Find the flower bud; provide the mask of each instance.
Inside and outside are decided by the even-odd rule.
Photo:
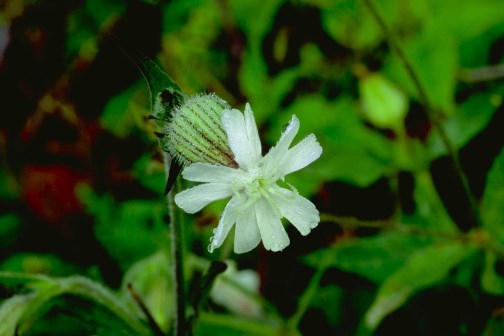
[[[233,154],[229,146],[227,136],[223,128],[221,120],[222,112],[226,109],[230,109],[228,103],[214,94],[204,94],[187,98],[173,113],[171,121],[165,126],[164,132],[166,135],[167,142],[163,147],[168,149],[171,156],[177,159],[180,163],[187,164],[201,162],[232,167],[237,167]]]

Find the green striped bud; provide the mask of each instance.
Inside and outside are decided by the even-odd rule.
[[[223,128],[221,120],[222,112],[230,107],[228,103],[214,94],[205,94],[203,95],[198,95],[188,98],[173,112],[171,120],[163,130],[167,137],[168,142],[166,147],[169,151],[171,156],[175,158],[182,164],[188,164],[196,162],[201,162],[232,167],[237,167],[233,154],[229,146],[227,136]]]

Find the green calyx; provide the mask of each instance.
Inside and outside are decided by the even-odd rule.
[[[202,162],[233,167],[237,166],[221,121],[222,112],[226,109],[230,109],[228,103],[214,94],[205,94],[188,97],[180,106],[176,107],[172,114],[171,119],[164,127],[162,131],[166,136],[162,138],[163,146],[168,152],[182,164],[188,164],[196,162]]]

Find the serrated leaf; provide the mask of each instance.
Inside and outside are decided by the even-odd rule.
[[[380,287],[374,302],[365,315],[364,323],[368,329],[373,330],[378,326],[385,316],[398,309],[411,297],[416,293],[421,290],[432,286],[444,279],[452,269],[476,250],[475,247],[457,242],[447,242],[443,244],[438,244],[426,247],[418,251],[410,257],[404,265],[390,276]]]

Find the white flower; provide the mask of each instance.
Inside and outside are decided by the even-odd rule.
[[[232,261],[226,261],[228,266],[225,272],[217,277],[210,292],[210,296],[215,303],[223,306],[235,314],[246,317],[259,318],[264,314],[261,306],[258,302],[234,284],[237,284],[251,293],[259,294],[260,280],[258,273],[251,269],[237,270],[236,264]]]
[[[288,149],[299,128],[299,120],[293,115],[291,120],[284,130],[278,143],[263,157],[261,153],[261,145],[257,128],[251,108],[247,103],[244,114],[235,109],[225,109],[222,113],[222,123],[238,168],[234,168],[206,163],[194,163],[185,168],[182,175],[186,180],[205,183],[176,194],[175,201],[178,206],[188,213],[195,213],[213,201],[231,197],[221,217],[208,248],[210,252],[220,247],[234,224],[236,224],[234,242],[234,253],[248,252],[257,246],[262,239],[264,247],[268,250],[282,251],[290,242],[280,218],[284,217],[292,223],[302,235],[307,235],[319,222],[319,213],[313,203],[298,194],[296,190],[290,190],[281,187],[276,183],[288,174],[303,168],[321,156],[322,149],[312,133],[296,145]]]

